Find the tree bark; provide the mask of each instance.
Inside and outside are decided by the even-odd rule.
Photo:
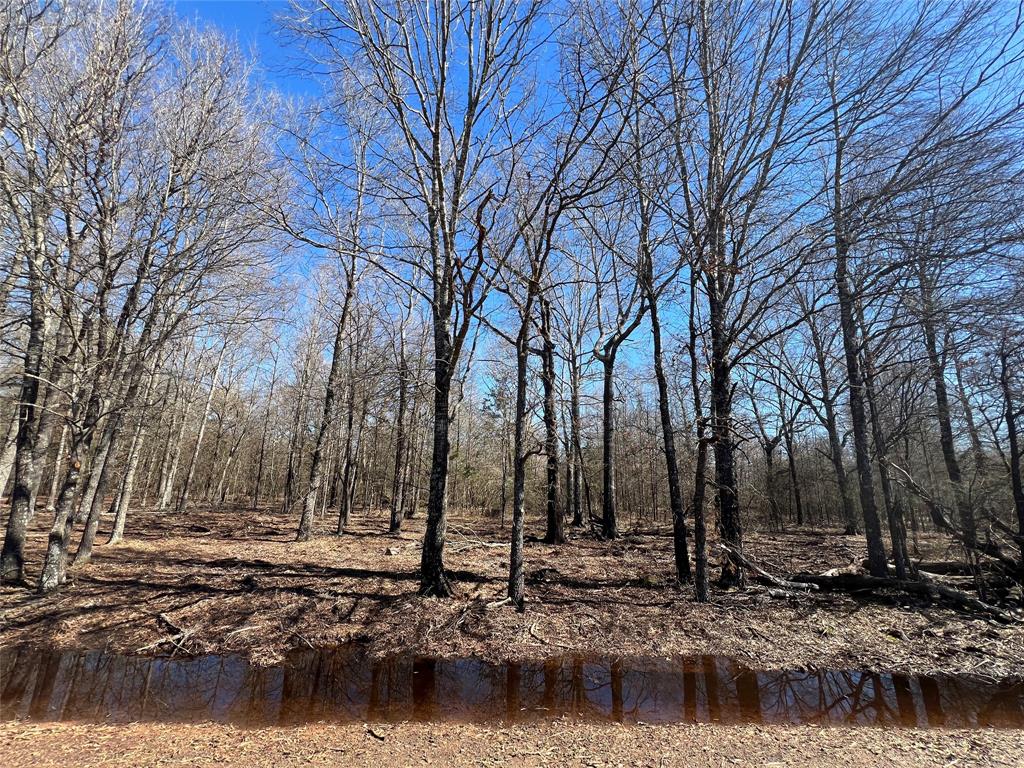
[[[540,297],[540,303],[542,350],[542,381],[544,393],[543,418],[545,429],[546,479],[546,531],[544,542],[550,544],[561,544],[565,542],[563,515],[560,499],[559,444],[557,421],[555,355],[550,316],[550,302],[544,297]]]
[[[350,381],[347,408],[348,412],[346,430],[344,464],[338,520],[336,531],[339,535],[343,533],[348,524],[351,513],[353,507],[361,439],[366,413],[365,403],[360,412],[358,425],[355,420],[356,408],[356,381]]]
[[[861,313],[860,321],[861,325],[864,383],[864,390],[870,412],[873,440],[890,535],[894,563],[898,578],[903,579],[909,578],[912,573],[912,566],[907,548],[906,529],[901,506],[893,491],[886,458],[887,447],[882,425],[880,409],[874,389],[875,370],[871,345],[867,339],[868,332]]]
[[[708,282],[709,313],[711,344],[711,357],[712,437],[714,445],[715,467],[715,481],[718,493],[719,511],[719,532],[724,542],[736,551],[742,553],[742,528],[736,483],[734,441],[732,431],[732,396],[731,365],[728,354],[729,342],[727,336],[725,310],[721,300],[722,292],[717,285],[722,277],[718,275],[710,275]],[[743,586],[745,582],[744,569],[737,563],[733,563],[728,567],[724,567],[719,581],[725,586]]]
[[[602,538],[613,541],[618,535],[616,502],[615,459],[615,437],[614,370],[615,354],[613,353],[603,358],[602,429],[602,472],[603,480],[602,493]]]
[[[1024,535],[1024,482],[1022,482],[1021,459],[1021,451],[1017,423],[1020,412],[1015,404],[1010,384],[1010,366],[1007,348],[1007,339],[1003,337],[999,350],[1000,370],[1000,387],[1002,393],[1009,451],[1009,466],[1014,508],[1017,519],[1019,537]]]
[[[432,450],[427,507],[427,519],[421,557],[421,578],[419,592],[425,596],[449,597],[452,593],[452,587],[445,572],[443,559],[447,522],[447,487],[450,447],[450,395],[454,364],[452,342],[446,318],[437,317],[434,323],[434,420],[432,432]]]
[[[17,447],[17,437],[19,422],[19,408],[15,406],[7,429],[0,444],[0,500],[2,498],[13,469]]]
[[[67,442],[69,429],[66,422],[62,425],[57,450],[54,457],[50,487],[47,494],[47,511],[52,513],[55,509],[55,506],[59,483],[60,473],[62,469],[62,461],[67,448]]]
[[[864,385],[860,363],[860,351],[854,312],[854,298],[850,288],[848,270],[848,247],[837,231],[836,238],[836,268],[835,273],[848,380],[849,402],[854,439],[861,505],[868,551],[869,571],[874,576],[884,576],[887,572],[887,560],[875,498],[867,419],[864,401]]]
[[[583,526],[583,511],[581,485],[583,479],[582,458],[582,450],[580,430],[580,405],[579,362],[574,348],[570,357],[570,434],[573,474],[571,496],[572,518],[571,526],[578,528]]]
[[[98,444],[93,447],[91,458],[86,454],[87,459],[84,463],[84,472],[86,479],[85,486],[74,515],[74,522],[77,524],[85,522],[88,518],[93,505],[104,469],[107,465],[111,445],[108,439],[108,433],[106,426],[111,424],[115,419],[114,415],[109,415],[98,423],[104,426]]]
[[[656,299],[652,295],[649,299],[653,346],[654,368],[658,391],[658,402],[661,428],[667,473],[671,517],[673,525],[673,548],[677,580],[684,583],[690,581],[692,577],[687,544],[687,532],[675,445],[675,437],[671,414],[670,401],[667,377],[664,368],[660,321]]]
[[[689,339],[688,348],[690,367],[690,379],[697,447],[694,468],[694,486],[692,500],[692,511],[694,518],[694,540],[695,570],[694,575],[695,599],[699,602],[705,603],[709,601],[709,587],[706,536],[705,501],[706,489],[707,439],[706,433],[703,400],[700,387],[700,370],[697,346],[698,340],[696,298],[698,273],[692,264],[690,270],[689,325]]]
[[[195,445],[191,455],[187,471],[185,475],[176,510],[179,515],[184,514],[187,509],[190,487],[194,478],[196,468],[214,395],[216,390],[222,363],[227,349],[228,343],[226,339],[220,352],[212,375],[210,388],[201,417]]]
[[[923,257],[918,262],[919,285],[922,303],[922,313],[921,322],[935,397],[937,422],[939,427],[939,439],[946,471],[954,492],[960,525],[966,548],[974,550],[977,544],[977,526],[971,501],[965,488],[952,430],[951,414],[943,360],[938,347],[934,300],[932,295],[931,284]]]
[[[195,380],[191,384],[181,404],[181,416],[175,432],[175,419],[173,415],[169,427],[168,446],[161,465],[158,492],[158,498],[157,505],[160,512],[164,512],[170,506],[184,442],[185,431],[188,425],[189,417],[194,398],[199,389],[201,382],[201,365],[197,365]],[[175,405],[182,400],[180,383],[175,394]],[[188,348],[183,365],[187,365],[189,354],[192,348]]]
[[[829,367],[826,361],[824,344],[813,317],[810,317],[809,324],[821,391],[823,407],[825,415],[825,426],[829,442],[830,458],[835,474],[842,507],[844,526],[844,535],[850,536],[860,534],[860,528],[849,485],[849,478],[844,464],[842,442],[840,438],[834,400],[829,379]]]
[[[784,429],[784,438],[791,484],[792,485],[796,524],[799,528],[805,524],[805,516],[801,490],[797,468],[795,453],[795,442],[793,438],[792,429]]]
[[[91,471],[98,475],[86,518],[86,522],[80,542],[73,561],[73,565],[83,565],[89,562],[105,499],[113,478],[114,459],[118,440],[120,436],[123,416],[120,411],[109,417],[108,424],[101,439],[106,445],[101,466],[93,466]]]
[[[525,439],[528,352],[526,336],[529,322],[524,318],[516,342],[516,389],[514,419],[513,458],[513,510],[508,587],[508,597],[517,608],[521,610],[524,604],[525,568],[524,563],[524,516],[525,477],[527,458]]]
[[[392,485],[391,512],[389,531],[393,533],[399,533],[404,516],[405,486],[404,480],[407,449],[406,414],[408,405],[409,371],[405,341],[405,328],[403,322],[399,340],[398,401],[395,420],[395,436],[394,475]]]
[[[134,432],[128,455],[128,463],[117,500],[112,531],[106,543],[115,544],[123,540],[126,521],[133,493],[135,481],[146,437],[146,412],[140,412]]]
[[[979,474],[984,474],[987,468],[987,460],[974,416],[973,409],[969,400],[964,383],[962,365],[958,354],[954,350],[952,355],[957,385],[957,393],[964,416],[975,462],[975,467]]]
[[[43,292],[43,276],[42,249],[35,254],[30,254],[26,260],[27,265],[30,299],[29,333],[26,345],[21,387],[19,394],[18,425],[11,506],[3,547],[0,553],[0,583],[19,583],[24,581],[24,546],[27,527],[32,512],[31,505],[34,495],[32,480],[34,472],[34,457],[39,436],[37,428],[38,413],[37,404],[40,392],[40,377],[46,330],[46,307]]]
[[[67,547],[74,521],[72,513],[73,502],[81,471],[81,441],[73,436],[71,453],[68,462],[68,466],[55,509],[54,521],[50,531],[43,566],[38,585],[38,591],[45,594],[56,589],[64,582]]]
[[[337,391],[341,383],[342,362],[344,342],[347,325],[347,317],[352,295],[351,289],[345,294],[340,317],[337,324],[332,351],[331,362],[319,426],[314,444],[311,460],[309,479],[303,498],[303,506],[296,538],[297,541],[306,541],[311,537],[313,520],[317,499],[323,480],[323,460],[327,437],[333,423]]]
[[[258,507],[264,474],[266,459],[267,440],[268,436],[274,392],[277,379],[277,369],[278,361],[275,355],[265,411],[263,427],[261,434],[260,446],[257,467],[257,471],[252,498],[252,508],[254,511]]]

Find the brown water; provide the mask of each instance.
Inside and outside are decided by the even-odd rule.
[[[470,658],[450,660],[404,657],[372,662],[357,646],[332,650],[294,653],[282,666],[260,668],[235,655],[170,658],[133,657],[100,651],[64,652],[21,648],[0,651],[0,715],[6,719],[117,721],[219,721],[254,727],[320,721],[518,721],[566,716],[591,721],[647,722],[796,723],[919,727],[1024,727],[1024,684],[1005,684],[955,677],[906,677],[845,670],[755,672],[729,659],[717,657],[654,659],[561,657],[543,663],[493,664]]]

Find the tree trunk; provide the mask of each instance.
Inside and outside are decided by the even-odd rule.
[[[351,380],[349,387],[349,393],[347,405],[348,412],[346,430],[343,474],[341,486],[341,496],[339,504],[339,513],[336,531],[339,535],[343,533],[348,524],[354,501],[358,457],[362,430],[365,419],[365,407],[360,415],[359,424],[355,423],[356,404],[355,399],[355,380]]]
[[[1004,411],[1009,449],[1009,467],[1014,507],[1017,519],[1018,529],[1018,535],[1024,536],[1024,482],[1022,482],[1021,461],[1021,451],[1017,423],[1017,418],[1020,414],[1014,403],[1009,378],[1010,372],[1009,355],[1006,348],[1007,342],[1005,336],[1002,341],[999,353],[1000,365],[1000,385],[1004,402]]]
[[[113,469],[117,443],[121,431],[122,413],[119,412],[108,417],[108,424],[101,439],[106,446],[103,450],[103,460],[100,466],[93,466],[91,472],[98,474],[89,507],[83,534],[73,560],[73,565],[83,565],[89,562],[105,498],[113,478]]]
[[[264,474],[268,434],[277,375],[277,359],[275,355],[267,402],[267,406],[265,410],[263,427],[261,436],[256,478],[253,491],[252,502],[253,511],[258,507]]]
[[[673,547],[675,563],[676,577],[681,583],[689,582],[692,577],[687,544],[687,532],[675,445],[675,438],[671,415],[670,400],[667,377],[664,369],[660,321],[656,301],[652,296],[649,301],[653,344],[654,368],[658,391],[658,402],[664,451],[667,471],[671,517],[673,525]]]
[[[765,490],[769,508],[769,521],[770,527],[780,531],[783,530],[782,517],[776,495],[774,456],[777,445],[777,439],[764,441],[763,450],[765,461]]]
[[[0,500],[3,496],[14,465],[17,446],[17,437],[19,422],[19,410],[17,406],[13,412],[8,427],[0,443]]]
[[[137,405],[140,398],[140,386],[145,375],[145,366],[137,360],[131,370],[129,383],[121,401],[124,405],[108,416],[108,422],[101,437],[103,461],[101,466],[94,466],[91,471],[100,473],[91,502],[86,525],[73,562],[77,565],[89,562],[99,524],[103,503],[113,477],[113,468],[118,443],[122,433],[127,408]],[[118,541],[123,533],[124,519],[130,494],[130,487],[138,461],[138,451],[143,429],[144,414],[140,412],[139,423],[134,431],[132,444],[128,456],[129,468],[123,483],[128,490],[127,498],[122,493],[117,503],[118,513],[110,541]],[[141,395],[142,404],[147,402],[155,379],[156,365],[153,370],[146,378],[146,385]]]
[[[227,348],[227,340],[219,353],[213,372],[210,388],[201,417],[195,445],[193,449],[179,498],[176,511],[180,515],[185,513],[187,508],[190,489],[194,477],[199,454],[201,449],[207,423],[222,364]]]
[[[350,292],[345,298],[336,330],[332,351],[331,364],[327,381],[324,401],[319,426],[314,444],[311,460],[309,479],[303,498],[303,506],[296,541],[306,541],[311,537],[313,520],[317,499],[323,480],[323,456],[328,434],[333,423],[337,390],[340,385],[344,340],[347,323],[347,315],[351,297]]]
[[[711,358],[712,436],[714,444],[715,466],[715,481],[718,493],[719,513],[719,532],[724,542],[732,549],[742,554],[742,530],[735,472],[735,456],[732,429],[732,398],[731,365],[728,351],[729,345],[726,329],[725,309],[721,301],[721,292],[716,286],[721,277],[713,274],[709,279],[709,316],[711,335]],[[724,568],[719,581],[725,586],[743,586],[745,582],[744,570],[739,564],[732,561]]]
[[[87,481],[76,510],[73,521],[78,524],[86,521],[90,515],[104,469],[107,465],[111,445],[107,439],[108,431],[105,426],[101,434],[101,439],[92,452],[91,458],[85,462],[85,474]],[[114,421],[115,417],[111,415],[105,418],[105,424],[109,425]]]
[[[582,451],[580,429],[580,395],[578,358],[575,349],[571,353],[570,366],[570,431],[573,477],[571,497],[572,511],[572,526],[578,528],[583,526],[583,510],[581,490],[581,484],[583,479],[582,460]]]
[[[894,494],[886,460],[886,442],[882,427],[881,415],[874,387],[875,371],[871,346],[867,339],[867,330],[862,316],[860,316],[861,327],[864,380],[864,390],[870,411],[873,439],[889,529],[894,563],[898,578],[903,579],[910,577],[912,567],[906,541],[906,529],[901,508]]]
[[[974,457],[975,467],[979,474],[984,474],[987,468],[987,461],[981,441],[980,436],[974,416],[973,409],[970,403],[964,383],[962,365],[958,354],[954,351],[952,355],[956,377],[958,398],[963,412],[972,449],[972,453]]]
[[[127,515],[131,501],[136,476],[146,436],[146,413],[142,410],[139,415],[128,454],[128,463],[117,500],[113,526],[107,544],[116,544],[123,540]]]
[[[215,494],[213,484],[213,479],[217,465],[220,463],[221,444],[224,436],[224,431],[226,416],[224,413],[216,412],[217,424],[217,428],[214,435],[214,439],[206,473],[206,481],[202,497],[205,502],[209,502],[215,498]],[[225,401],[221,406],[226,408],[226,402],[227,388],[225,388]]]
[[[60,473],[62,468],[62,461],[67,448],[67,442],[69,430],[66,422],[62,425],[58,445],[53,464],[51,481],[47,496],[47,511],[51,513],[55,511],[56,498],[58,490]]]
[[[847,246],[837,233],[836,242],[836,268],[835,275],[840,311],[841,328],[847,369],[851,423],[854,435],[855,453],[870,572],[874,576],[885,576],[887,572],[887,559],[875,500],[868,427],[864,401],[864,386],[859,359],[860,351],[854,312],[854,299],[850,289],[847,260]]]
[[[68,466],[55,509],[54,521],[50,531],[43,566],[38,585],[38,592],[47,593],[58,588],[64,582],[67,547],[74,521],[72,513],[73,502],[81,471],[81,461],[80,440],[73,437],[71,453],[68,462]]]
[[[616,505],[615,452],[614,436],[615,438],[614,370],[615,354],[613,353],[602,359],[603,371],[602,418],[602,471],[603,483],[602,514],[602,538],[609,540],[617,538],[618,534]]]
[[[550,302],[541,296],[540,304],[542,347],[542,381],[544,393],[543,417],[545,429],[546,481],[546,531],[544,542],[550,544],[561,544],[565,542],[562,509],[560,500],[559,443],[557,419],[555,355],[550,316]]]
[[[246,422],[241,427],[238,434],[233,443],[231,443],[224,461],[214,495],[214,500],[220,504],[224,504],[228,495],[229,472],[241,446],[248,432],[248,423]]]
[[[106,377],[102,371],[97,370],[97,377],[88,398],[81,430],[76,434],[72,432],[72,445],[64,478],[54,513],[54,520],[49,535],[38,587],[39,593],[46,593],[59,587],[65,580],[67,553],[74,522],[74,499],[80,480],[83,456],[90,451],[100,417],[106,407],[101,388],[97,386]],[[73,401],[69,424],[77,424],[81,401]],[[114,420],[113,414],[108,425]]]
[[[697,445],[697,450],[694,467],[694,486],[692,500],[692,511],[694,519],[695,581],[695,597],[698,602],[705,603],[709,601],[709,589],[706,536],[705,502],[706,482],[707,444],[705,429],[704,410],[700,386],[699,361],[697,350],[698,332],[696,327],[697,317],[696,304],[697,272],[691,264],[690,275],[689,325],[689,340],[688,349],[690,365],[690,380]]]
[[[405,327],[400,328],[398,383],[399,387],[397,408],[395,420],[395,438],[394,473],[392,485],[391,514],[389,530],[393,533],[399,532],[404,515],[405,484],[403,480],[406,470],[405,466],[407,450],[406,415],[408,399],[409,371],[405,345]]]
[[[160,512],[166,511],[170,506],[184,442],[185,435],[194,398],[199,389],[201,382],[201,367],[197,365],[195,380],[191,385],[186,394],[181,409],[181,419],[175,435],[174,430],[174,418],[171,419],[171,432],[174,436],[169,442],[161,467],[158,494],[158,508]],[[179,387],[175,397],[176,403],[181,400]],[[187,364],[188,354],[184,363]]]
[[[297,384],[298,390],[287,462],[287,469],[284,490],[282,511],[286,514],[290,512],[294,498],[296,479],[300,472],[302,461],[302,428],[306,405],[305,398],[313,355],[311,342],[303,358],[303,364]]]
[[[508,585],[508,597],[517,608],[522,610],[524,602],[525,568],[524,563],[524,516],[525,477],[527,457],[525,442],[527,375],[528,352],[526,335],[527,331],[527,322],[524,318],[516,344],[516,393],[514,419],[513,458],[513,514],[511,536],[510,563]]]
[[[843,460],[843,448],[839,433],[834,401],[829,380],[829,367],[826,361],[824,344],[812,316],[809,322],[825,415],[825,426],[829,442],[830,458],[835,473],[842,509],[844,524],[844,535],[851,536],[860,534],[857,515],[849,485],[849,479]]]
[[[795,457],[795,448],[792,430],[788,429],[784,431],[784,436],[789,472],[793,493],[793,497],[795,512],[796,524],[799,528],[804,525],[805,521],[804,509],[801,490]]]
[[[922,304],[922,314],[921,321],[936,403],[936,418],[939,428],[940,445],[948,478],[953,488],[964,545],[971,551],[977,547],[977,527],[972,504],[963,482],[962,474],[953,436],[949,400],[945,377],[944,363],[938,347],[934,305],[930,283],[922,258],[918,265],[919,281]]]
[[[31,504],[34,492],[31,482],[34,468],[34,456],[39,435],[36,428],[39,415],[36,405],[40,392],[40,377],[46,330],[46,306],[43,294],[42,253],[27,257],[30,299],[29,335],[26,344],[22,381],[18,401],[18,429],[15,442],[16,448],[11,506],[3,547],[0,553],[0,582],[9,583],[24,581],[24,544],[28,522],[32,513]]]
[[[450,597],[453,589],[444,569],[443,559],[447,519],[447,487],[450,446],[450,393],[454,368],[452,341],[444,318],[435,318],[434,325],[435,358],[434,363],[434,415],[431,464],[427,508],[427,519],[421,557],[421,579],[419,591],[422,596]]]
[[[405,484],[407,488],[412,487],[413,491],[411,502],[405,504],[404,519],[413,519],[418,511],[422,487],[420,472],[422,464],[422,456],[425,449],[425,436],[421,435],[421,421],[425,413],[425,405],[421,408],[417,396],[418,387],[412,391],[413,405],[409,428],[410,438],[410,444],[406,460],[406,473]]]
[[[50,447],[54,426],[65,407],[61,404],[63,390],[64,370],[66,366],[66,355],[57,355],[44,375],[49,380],[37,405],[40,414],[36,427],[37,435],[34,448],[31,487],[30,519],[35,512],[37,494],[42,478],[46,457]],[[55,349],[65,349],[71,344],[69,323],[62,319],[55,341]],[[54,497],[56,493],[56,483],[52,480],[47,499],[47,511],[53,511]],[[60,463],[59,458],[54,461],[53,472],[57,476],[60,471]],[[62,439],[66,440],[67,421],[62,419]],[[60,456],[64,449],[59,447],[56,457]],[[71,397],[75,396],[74,387],[72,387]]]

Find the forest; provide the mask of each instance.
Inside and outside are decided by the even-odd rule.
[[[0,0],[0,527],[0,637],[6,647],[109,648],[145,655],[239,654],[258,668],[306,652],[360,641],[375,659],[407,653],[516,663],[572,654],[724,656],[759,670],[826,667],[906,674],[973,673],[1006,682],[1024,676],[1024,5],[1001,0],[587,0],[294,0],[270,4],[266,34],[288,59],[270,64],[228,28],[156,0]],[[0,672],[12,681],[29,668],[9,655]]]

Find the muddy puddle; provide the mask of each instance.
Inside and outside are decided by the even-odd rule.
[[[687,722],[820,724],[913,727],[1024,727],[1024,685],[951,677],[909,677],[842,670],[755,672],[725,657],[659,659],[562,657],[540,663],[494,664],[472,659],[440,660],[407,656],[375,662],[356,646],[332,650],[297,652],[278,667],[256,667],[243,657],[229,655],[188,658],[133,657],[101,651],[56,651],[22,648],[0,650],[0,714],[5,718],[45,720],[223,722],[253,727],[324,721],[520,721],[565,716],[582,720],[657,723]]]

